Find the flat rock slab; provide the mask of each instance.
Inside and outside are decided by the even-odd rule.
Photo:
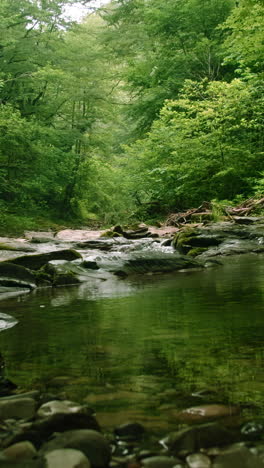
[[[22,265],[15,264],[12,259],[5,262],[0,262],[0,285],[3,286],[20,287],[34,289],[36,286],[36,281],[34,276],[30,270],[26,268]],[[20,258],[29,258],[24,256]]]
[[[12,418],[17,419],[28,419],[32,418],[35,414],[36,402],[33,398],[19,398],[21,399],[9,400],[0,400],[0,419],[8,419]]]
[[[57,260],[62,260],[71,261],[82,258],[81,254],[80,254],[74,250],[70,249],[62,249],[64,250],[51,251],[53,252],[18,257],[10,260],[7,262],[17,265],[22,266],[29,269],[33,270],[37,270],[50,261]],[[6,263],[5,261],[1,264]]]

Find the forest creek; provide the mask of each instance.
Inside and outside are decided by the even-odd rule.
[[[213,276],[226,267],[224,276],[227,283],[233,282],[233,294],[238,283],[238,298],[227,299],[228,320],[243,320],[240,307],[254,296],[248,276],[244,291],[243,270],[251,271],[254,281],[263,281],[264,217],[235,216],[235,220],[189,224],[179,227],[171,226],[153,227],[142,224],[128,230],[116,225],[110,230],[64,230],[57,232],[26,232],[24,238],[1,238],[0,282],[3,310],[9,314],[1,314],[1,341],[2,359],[0,413],[2,421],[0,466],[45,467],[79,466],[100,468],[177,467],[257,468],[264,466],[262,378],[257,367],[247,378],[255,380],[241,392],[247,372],[244,367],[246,360],[253,365],[254,353],[246,356],[243,364],[243,330],[240,345],[240,364],[244,370],[244,377],[235,384],[236,361],[228,379],[211,371],[205,376],[201,366],[211,366],[209,356],[213,355],[215,369],[223,358],[213,348],[226,346],[215,334],[210,337],[215,343],[208,353],[205,364],[200,361],[205,346],[211,347],[209,342],[197,341],[196,335],[187,337],[192,354],[183,356],[175,340],[180,331],[178,322],[173,323],[170,316],[163,312],[171,324],[170,331],[162,329],[161,333],[179,354],[179,366],[191,365],[200,367],[201,377],[197,379],[195,368],[188,378],[177,371],[176,361],[167,368],[156,354],[157,363],[148,368],[148,352],[145,348],[145,372],[131,371],[125,357],[127,372],[121,362],[118,376],[104,369],[104,355],[116,340],[106,334],[106,342],[100,342],[85,333],[85,345],[88,353],[84,366],[69,366],[70,354],[80,361],[82,344],[78,342],[78,350],[68,333],[64,339],[72,344],[69,355],[64,349],[55,348],[50,354],[40,336],[31,351],[23,352],[24,343],[34,340],[34,320],[28,329],[11,338],[11,333],[26,325],[30,304],[53,323],[56,344],[60,337],[60,329],[65,330],[60,319],[56,329],[56,318],[49,318],[49,308],[52,302],[72,294],[72,299],[64,299],[61,304],[67,315],[74,306],[73,318],[68,317],[71,333],[75,334],[74,315],[79,315],[81,328],[93,325],[85,314],[81,319],[80,297],[92,304],[114,301],[106,310],[109,320],[115,320],[115,301],[132,296],[138,304],[139,312],[144,315],[149,306],[154,318],[157,312],[151,299],[155,290],[167,288],[161,298],[156,294],[157,308],[170,300],[168,284],[178,288],[195,288],[195,319],[191,312],[192,305],[185,297],[186,313],[194,328],[209,334],[203,323],[203,314],[210,305],[204,321],[213,320],[209,333],[214,333],[214,319],[210,316],[215,308],[210,297],[209,304],[197,304],[201,299],[196,287],[209,296],[214,283]],[[259,319],[262,301],[251,304],[249,323],[255,322],[261,339],[263,327]],[[58,363],[53,369],[42,366],[38,358],[34,365],[33,353],[47,353]],[[233,351],[225,349],[224,358],[228,367],[239,357]],[[251,269],[256,260],[262,273],[258,280]],[[20,340],[18,358],[13,352],[9,344]],[[126,348],[120,347],[113,359],[119,361]],[[222,285],[222,295],[216,299],[225,302],[226,290]],[[60,365],[61,353],[66,355],[66,367]],[[256,352],[261,353],[262,341],[257,340]],[[134,360],[140,350],[134,349],[130,359]],[[122,302],[124,313],[131,313],[126,304]],[[100,366],[102,375],[98,376],[94,366]],[[179,321],[186,321],[186,316],[179,314]],[[46,335],[44,321],[40,333]],[[221,321],[226,312],[220,309]],[[125,339],[130,340],[125,327]],[[58,319],[62,309],[57,309]],[[144,303],[140,305],[142,292]],[[62,348],[67,344],[59,341]]]
[[[263,126],[264,0],[0,0],[0,439],[0,468],[203,468],[264,468],[264,326],[263,322],[264,272],[264,137]]]

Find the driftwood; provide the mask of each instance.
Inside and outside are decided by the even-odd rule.
[[[197,217],[201,216],[201,220],[207,216],[212,215],[212,204],[209,202],[204,202],[197,208],[190,209],[185,212],[172,213],[165,222],[165,226],[179,226],[191,222],[193,217]],[[235,222],[237,217],[247,217],[251,213],[257,209],[264,206],[264,198],[259,199],[255,199],[251,198],[242,203],[235,207],[227,207],[223,208],[223,212],[230,220]]]
[[[239,205],[235,207],[229,207],[225,209],[226,213],[227,213],[232,216],[247,216],[253,211],[258,208],[262,206],[264,207],[264,198],[259,199],[257,200],[252,198],[247,200]]]
[[[165,223],[165,225],[170,226],[170,225],[177,226],[188,223],[191,219],[193,215],[200,216],[209,215],[213,212],[211,210],[212,206],[210,202],[203,202],[198,208],[190,209],[185,212],[171,214],[167,219]]]

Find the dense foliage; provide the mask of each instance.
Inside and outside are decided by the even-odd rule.
[[[80,25],[68,19],[62,11],[73,0],[1,0],[0,11],[0,188],[1,229],[32,227],[42,218],[85,223],[100,222],[106,224],[127,219],[135,212],[135,217],[147,217],[149,209],[155,215],[196,205],[204,200],[241,198],[263,193],[263,71],[264,45],[263,41],[264,7],[259,0],[165,0],[114,0],[96,13],[90,14]]]

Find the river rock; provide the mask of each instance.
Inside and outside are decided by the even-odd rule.
[[[7,448],[3,450],[3,454],[7,457],[7,459],[15,461],[19,461],[32,458],[37,454],[37,452],[34,446],[31,442],[27,441],[23,441],[12,445]]]
[[[28,252],[32,252],[36,251],[36,249],[27,245],[23,242],[0,242],[0,250],[17,251]]]
[[[243,447],[231,446],[230,448],[223,450],[222,454],[216,456],[214,461],[211,468],[264,468],[264,464],[262,460],[257,456],[251,453],[247,447]]]
[[[66,400],[65,401],[53,400],[55,401],[50,401],[44,404],[38,409],[37,414],[38,417],[44,417],[51,416],[57,414],[67,414],[80,412],[82,410],[82,406],[77,403]]]
[[[111,250],[113,245],[115,244],[115,240],[111,239],[98,239],[96,240],[90,240],[86,241],[78,242],[74,244],[74,248],[81,249],[98,249],[103,251],[107,251]]]
[[[203,448],[207,448],[215,446],[223,446],[235,442],[236,438],[232,432],[224,427],[217,423],[209,423],[196,426],[171,433],[161,441],[162,445],[168,448],[171,452],[176,454],[181,451],[188,453],[196,452]]]
[[[108,464],[111,458],[111,450],[110,446],[108,442],[99,432],[92,430],[86,430],[81,430],[67,431],[55,437],[54,439],[47,443],[42,447],[42,451],[45,453],[55,450],[65,448],[71,448],[79,450],[85,454],[90,461],[93,468],[105,468]]]
[[[125,274],[134,274],[157,273],[163,273],[196,268],[203,268],[202,264],[188,257],[184,256],[180,256],[176,254],[172,253],[166,253],[155,251],[153,252],[135,253],[131,255],[130,259],[125,261],[123,267],[117,273],[123,272]]]
[[[211,462],[210,458],[206,455],[201,453],[195,453],[188,456],[187,456],[186,460],[189,468],[210,468],[211,466]]]
[[[60,260],[71,261],[82,258],[81,254],[71,249],[65,249],[63,250],[59,250],[46,253],[17,257],[8,261],[10,263],[34,270],[37,270],[47,263],[54,260]],[[5,261],[1,264],[6,263]]]
[[[90,468],[91,464],[87,458],[81,451],[73,449],[59,449],[50,452],[45,455],[46,464],[46,468]]]
[[[203,422],[203,421],[221,418],[231,416],[237,415],[240,411],[239,407],[235,406],[218,404],[208,404],[210,405],[205,405],[188,408],[181,411],[172,413],[172,416],[176,419],[185,423]]]
[[[246,440],[256,440],[261,439],[264,433],[264,421],[249,421],[243,425],[241,429],[241,433]]]
[[[172,468],[180,462],[180,460],[176,458],[172,457],[164,456],[153,456],[155,457],[145,458],[141,461],[141,466],[148,468]]]
[[[14,286],[25,288],[34,289],[36,286],[36,281],[34,275],[25,267],[14,264],[12,260],[6,262],[0,262],[0,285],[13,287]]]
[[[18,419],[28,419],[32,418],[35,414],[36,403],[34,399],[30,398],[19,398],[21,399],[0,400],[0,419],[7,419],[11,418]]]
[[[61,432],[73,430],[78,429],[91,429],[100,432],[100,427],[97,421],[93,415],[93,410],[89,408],[85,408],[85,412],[80,413],[60,414],[55,414],[51,416],[35,421],[34,422],[31,427],[31,430],[34,430],[44,436],[44,439],[48,438],[52,433],[57,432]]]
[[[143,435],[145,431],[144,427],[139,423],[133,422],[129,423],[126,423],[119,426],[114,429],[115,434],[120,438],[125,439],[140,439]]]

